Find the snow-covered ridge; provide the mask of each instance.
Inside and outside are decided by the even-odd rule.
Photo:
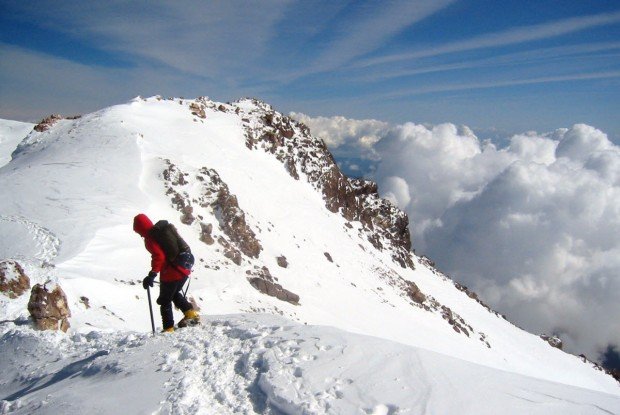
[[[59,120],[42,132],[32,131],[16,155],[0,172],[0,192],[12,197],[0,199],[0,215],[22,221],[0,221],[1,243],[0,258],[18,258],[33,284],[52,281],[63,286],[71,311],[69,336],[97,336],[92,330],[122,336],[150,330],[146,294],[138,282],[148,271],[149,259],[138,236],[130,229],[133,216],[140,212],[173,222],[198,258],[188,294],[205,315],[260,312],[284,317],[290,321],[325,326],[398,342],[404,347],[432,351],[470,367],[486,366],[487,371],[502,371],[619,396],[618,384],[591,364],[557,350],[538,337],[522,331],[476,301],[475,297],[438,272],[427,259],[415,256],[410,250],[406,215],[378,196],[375,184],[348,179],[341,174],[324,144],[304,127],[254,99],[225,104],[203,98],[195,99],[141,98],[71,120]],[[10,301],[0,295],[3,332],[27,330],[20,325],[27,321],[27,294]],[[388,413],[393,403],[376,401],[367,410]],[[294,381],[296,371],[285,372],[273,383]],[[51,249],[44,265],[39,254],[42,244]],[[318,383],[318,377],[304,375],[299,378]],[[282,404],[284,413],[301,413]],[[160,346],[144,340],[144,348]],[[364,361],[368,350],[356,355]]]

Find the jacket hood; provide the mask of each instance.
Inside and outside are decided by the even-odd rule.
[[[146,215],[141,213],[134,217],[133,230],[141,236],[145,238],[148,232],[153,226],[152,222]]]

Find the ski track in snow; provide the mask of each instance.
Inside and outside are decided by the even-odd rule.
[[[42,263],[40,264],[50,263],[57,257],[60,247],[60,241],[58,237],[48,229],[22,216],[0,215],[0,227],[2,222],[13,224],[18,224],[23,225],[31,236],[33,241],[37,248],[37,252],[32,256]],[[18,258],[23,260],[25,258]]]

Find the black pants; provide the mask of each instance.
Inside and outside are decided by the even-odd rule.
[[[156,302],[160,305],[160,309],[162,318],[163,328],[166,329],[174,326],[174,320],[173,316],[172,303],[184,313],[193,308],[191,304],[186,299],[180,291],[187,280],[185,276],[182,280],[171,282],[160,282],[160,293]]]

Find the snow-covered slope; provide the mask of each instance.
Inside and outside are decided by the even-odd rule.
[[[3,379],[18,379],[3,389],[5,399],[2,410],[17,414],[154,413],[165,414],[228,414],[232,413],[291,414],[483,414],[514,413],[547,415],[551,413],[564,414],[614,413],[618,407],[618,397],[492,369],[428,351],[372,337],[356,335],[325,327],[300,325],[278,316],[246,314],[209,317],[204,326],[180,331],[173,336],[151,337],[145,334],[124,332],[63,335],[49,334],[34,336],[26,331],[9,331],[1,338]],[[13,358],[11,353],[27,355],[28,361]]]
[[[6,165],[10,160],[10,155],[17,146],[33,128],[34,124],[8,120],[0,119],[0,167]]]
[[[34,282],[57,281],[66,293],[72,311],[70,338],[54,337],[68,353],[111,365],[115,355],[88,356],[77,344],[104,331],[107,343],[96,343],[95,348],[114,349],[136,340],[141,358],[151,361],[144,373],[156,367],[155,348],[210,354],[214,350],[189,351],[208,340],[213,328],[206,327],[207,334],[191,331],[174,340],[146,338],[150,326],[146,295],[138,282],[149,270],[149,259],[139,237],[131,229],[132,216],[140,212],[174,222],[198,259],[189,292],[206,316],[261,312],[285,317],[289,322],[265,323],[256,316],[255,324],[293,327],[303,341],[325,337],[331,348],[346,348],[344,356],[336,359],[331,352],[321,353],[320,362],[331,369],[289,365],[305,356],[287,348],[274,362],[283,367],[260,375],[259,385],[247,384],[250,395],[260,390],[284,413],[326,413],[323,400],[304,412],[286,385],[305,381],[300,393],[328,392],[327,375],[344,380],[351,375],[360,391],[374,391],[376,385],[367,380],[376,369],[423,389],[426,395],[379,395],[367,401],[356,392],[342,392],[349,404],[373,413],[398,413],[393,408],[417,408],[418,402],[430,402],[427,413],[450,413],[451,403],[432,403],[434,399],[451,399],[472,411],[498,403],[513,405],[522,414],[528,399],[549,404],[548,398],[525,396],[519,405],[504,394],[520,396],[522,388],[559,397],[580,396],[573,401],[620,411],[620,388],[616,381],[588,363],[554,348],[536,336],[519,329],[485,307],[432,267],[431,261],[410,254],[406,216],[377,195],[372,183],[350,180],[341,175],[321,140],[313,137],[306,127],[279,114],[266,104],[249,99],[226,105],[204,99],[193,100],[152,98],[133,101],[72,120],[55,120],[45,132],[33,132],[14,150],[11,161],[0,170],[0,193],[11,196],[0,198],[0,258],[17,258]],[[27,294],[10,301],[0,294],[2,319],[14,321],[3,325],[5,348],[14,341],[28,343],[49,341],[20,326],[26,319]],[[214,379],[206,366],[197,387],[214,387],[230,382],[230,378]],[[304,328],[291,322],[325,326],[397,342],[403,346],[323,328]],[[15,396],[20,376],[0,386],[5,399]],[[187,403],[180,390],[167,383],[173,404]],[[237,412],[231,405],[223,413],[252,413],[246,401]],[[557,402],[544,406],[561,413],[570,403]],[[462,385],[468,374],[481,377],[478,385]],[[211,401],[197,399],[187,408],[207,408]],[[332,402],[332,413],[355,413]],[[213,325],[237,324],[238,316]],[[59,366],[56,378],[69,373]],[[446,384],[451,375],[461,381]],[[590,390],[575,394],[573,387]],[[152,382],[164,381],[154,374]],[[235,348],[222,342],[222,349]],[[241,318],[252,321],[252,313]]]

